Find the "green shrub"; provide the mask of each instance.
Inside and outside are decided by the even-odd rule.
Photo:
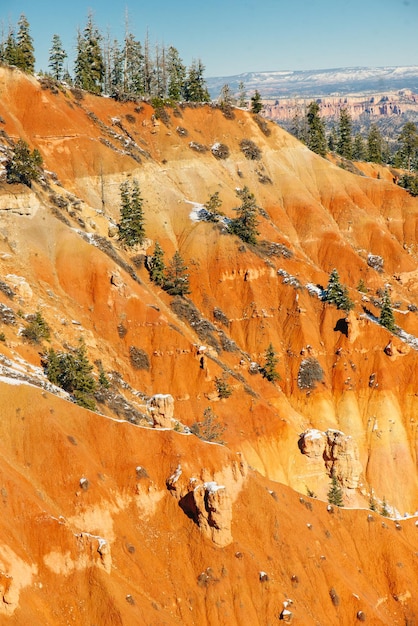
[[[35,344],[39,344],[44,339],[50,339],[50,329],[48,325],[44,319],[40,311],[38,311],[33,315],[28,316],[28,323],[26,327],[22,332],[22,336],[30,342]]]

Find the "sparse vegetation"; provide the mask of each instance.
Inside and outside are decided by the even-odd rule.
[[[384,259],[380,256],[369,253],[367,257],[367,264],[378,272],[380,273],[383,271],[384,263]]]

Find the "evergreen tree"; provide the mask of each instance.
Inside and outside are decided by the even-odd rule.
[[[352,156],[353,160],[360,161],[365,160],[366,154],[366,149],[363,137],[358,133],[354,136],[353,147],[353,152]]]
[[[13,156],[8,159],[5,164],[6,174],[6,179],[8,183],[22,183],[31,188],[31,182],[39,179],[42,162],[42,158],[38,150],[34,149],[31,153],[28,145],[23,139],[19,139],[15,145]]]
[[[101,389],[107,389],[110,387],[110,383],[108,378],[107,377],[102,364],[103,363],[99,362],[98,367],[99,372],[98,383]]]
[[[121,217],[118,225],[119,235],[119,240],[127,247],[132,247],[138,244],[142,244],[145,238],[145,234],[143,208],[143,200],[140,193],[138,182],[134,179],[131,185],[128,180],[123,182],[120,187],[121,195]]]
[[[189,277],[187,273],[187,268],[178,250],[176,251],[166,270],[163,289],[173,296],[177,295],[182,296],[186,295],[190,293]]]
[[[29,23],[25,15],[23,13],[18,20],[18,28],[16,38],[16,50],[17,54],[16,65],[25,72],[34,74],[35,64],[35,58],[34,53],[33,40],[29,32],[30,28]]]
[[[367,161],[372,162],[379,164],[383,162],[382,154],[383,146],[383,142],[381,134],[378,128],[375,124],[372,124],[369,131],[367,138],[367,154],[366,152]]]
[[[165,281],[165,273],[164,252],[162,248],[158,242],[155,243],[154,253],[151,258],[150,264],[150,268],[149,272],[151,281],[159,286],[163,286]]]
[[[230,220],[228,227],[229,232],[236,235],[245,242],[251,244],[256,244],[258,232],[257,227],[258,223],[257,216],[259,209],[256,203],[255,197],[249,190],[246,185],[243,189],[239,189],[236,191],[237,195],[241,200],[241,206],[234,209],[238,215],[237,217]]]
[[[95,409],[94,392],[96,389],[96,383],[92,373],[93,367],[88,360],[85,342],[81,339],[75,352],[65,353],[57,353],[51,348],[43,359],[43,366],[48,379],[54,384],[60,387],[72,395],[77,404],[86,408],[93,410]]]
[[[137,40],[132,33],[128,32],[125,34],[124,47],[122,52],[123,74],[123,92],[127,94],[140,95],[145,95],[144,56],[141,43]]]
[[[81,339],[75,354],[75,362],[76,366],[74,396],[78,405],[93,410],[95,409],[95,404],[93,395],[96,388],[96,383],[92,373],[93,367],[88,360],[86,348],[84,341]]]
[[[4,46],[4,61],[9,65],[14,66],[18,66],[18,52],[15,34],[13,29],[10,29]]]
[[[67,57],[67,53],[64,51],[60,37],[58,34],[54,34],[52,40],[52,44],[51,48],[49,52],[49,62],[48,66],[50,69],[53,77],[58,81],[62,79],[63,73],[63,67],[64,61]]]
[[[394,317],[392,305],[389,293],[387,289],[385,289],[382,299],[382,306],[379,319],[380,324],[390,331],[390,332],[394,332],[396,329],[395,319]]]
[[[271,342],[267,348],[265,354],[265,363],[262,372],[263,376],[269,381],[273,383],[281,378],[276,369],[276,366],[279,360],[273,346]]]
[[[399,140],[401,144],[401,147],[399,151],[400,156],[401,166],[411,171],[412,165],[416,160],[418,147],[418,133],[417,128],[414,122],[406,122],[399,136]]]
[[[344,507],[343,500],[343,493],[341,488],[338,483],[338,479],[333,471],[331,478],[331,484],[327,495],[328,503],[339,507]]]
[[[292,120],[290,131],[298,140],[306,144],[307,142],[307,138],[306,117],[302,116],[299,110],[297,110]]]
[[[334,268],[330,274],[328,285],[324,293],[323,300],[336,305],[338,309],[344,310],[345,312],[349,312],[354,307],[354,303],[350,300],[347,288],[341,284],[337,270]]]
[[[352,139],[352,122],[351,117],[348,111],[343,107],[340,111],[340,115],[338,131],[337,153],[343,157],[350,160],[352,157],[353,150]]]
[[[205,210],[206,210],[208,215],[207,220],[213,222],[217,222],[225,214],[219,210],[222,205],[222,201],[219,196],[219,192],[217,191],[210,195],[210,197],[207,202],[203,205]]]
[[[89,13],[86,25],[82,33],[79,32],[77,38],[77,52],[75,64],[75,82],[76,86],[96,94],[100,94],[102,90],[104,75],[104,63],[101,42],[102,38],[98,30],[94,24],[92,14]]]
[[[45,373],[48,379],[51,383],[55,385],[60,386],[60,380],[59,382],[60,372],[60,362],[57,354],[53,348],[50,348],[45,357],[43,357],[42,362],[44,367]]]
[[[260,113],[262,111],[264,104],[263,106],[261,95],[258,91],[259,90],[256,90],[251,98],[251,113],[256,114]]]
[[[381,515],[385,517],[389,517],[390,515],[390,513],[386,500],[384,496],[381,509]]]
[[[324,123],[319,115],[319,106],[317,102],[313,101],[309,104],[306,116],[307,124],[307,144],[309,149],[323,157],[326,156],[327,149]]]
[[[170,99],[178,103],[183,98],[186,78],[186,68],[179,54],[178,50],[174,47],[170,46],[167,52],[167,63],[168,81],[167,94]]]
[[[334,126],[333,126],[329,134],[328,139],[328,148],[330,152],[335,152],[337,149],[338,141],[338,137],[337,132]]]
[[[242,108],[246,108],[248,104],[247,100],[247,96],[245,88],[243,81],[240,81],[238,87],[238,106]]]
[[[209,102],[210,98],[203,75],[205,68],[200,59],[193,61],[190,67],[189,66],[185,87],[185,100],[189,102],[198,102],[202,103]]]
[[[376,511],[377,509],[377,507],[376,500],[374,496],[373,489],[370,494],[369,501],[369,509],[372,511]]]

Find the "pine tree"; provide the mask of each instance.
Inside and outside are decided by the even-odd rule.
[[[354,304],[349,297],[348,290],[345,286],[341,284],[337,270],[334,268],[330,273],[328,285],[324,293],[323,300],[337,306],[337,308],[348,312],[354,308]]]
[[[84,341],[81,339],[75,354],[75,363],[76,367],[75,376],[75,386],[73,394],[77,404],[91,410],[95,410],[95,403],[93,394],[96,389],[96,382],[92,374],[93,367],[88,360],[86,348]]]
[[[144,56],[142,52],[142,47],[141,42],[137,41],[132,33],[127,31],[125,37],[125,41],[122,54],[123,62],[123,92],[127,94],[132,94],[138,96],[145,94],[144,63]]]
[[[351,117],[348,111],[343,107],[340,111],[340,115],[338,131],[337,153],[343,157],[350,160],[352,157],[353,150],[352,139],[352,122]]]
[[[358,133],[354,136],[353,147],[353,155],[352,153],[353,160],[360,161],[365,160],[366,154],[366,150],[364,140],[362,136]]]
[[[325,133],[325,125],[319,115],[319,106],[317,102],[313,101],[309,104],[306,116],[307,126],[307,144],[309,149],[323,157],[326,157],[327,147]]]
[[[208,200],[203,206],[206,211],[208,215],[206,219],[212,222],[217,222],[225,214],[219,210],[222,205],[222,201],[219,196],[219,192],[217,191],[212,194]]]
[[[251,98],[251,113],[256,114],[260,113],[262,111],[263,107],[264,106],[262,102],[261,95],[258,91],[259,90],[256,90]]]
[[[387,289],[385,289],[382,299],[382,306],[379,319],[380,324],[392,333],[396,330],[395,318],[394,317],[392,305],[389,293]]]
[[[246,108],[248,106],[246,90],[243,81],[240,81],[238,87],[238,106],[242,108]]]
[[[31,182],[39,179],[42,162],[42,158],[38,150],[34,149],[31,153],[28,145],[23,139],[19,139],[15,145],[13,156],[8,159],[5,164],[6,174],[6,179],[8,183],[22,183],[31,188]]]
[[[256,244],[258,232],[257,227],[258,223],[257,216],[259,209],[256,203],[255,197],[249,190],[246,185],[243,189],[239,189],[236,191],[237,195],[241,200],[241,206],[234,209],[237,212],[238,216],[230,220],[228,227],[229,232],[236,235],[245,242],[251,244]]]
[[[200,59],[194,60],[189,68],[185,85],[185,100],[189,102],[197,102],[202,103],[209,102],[210,98],[203,75],[205,68]]]
[[[167,94],[170,99],[178,103],[183,98],[186,78],[186,68],[179,54],[178,50],[174,47],[170,46],[167,52],[167,65],[168,79]]]
[[[328,503],[339,507],[344,507],[343,500],[343,493],[338,481],[337,477],[333,471],[331,478],[331,484],[327,495]]]
[[[150,268],[149,272],[151,281],[157,285],[163,287],[165,280],[165,273],[164,252],[162,248],[158,242],[155,243],[154,253],[151,258],[150,264]]]
[[[328,148],[330,152],[335,152],[337,149],[338,141],[338,137],[337,132],[334,126],[333,126],[329,134],[328,139]]]
[[[48,379],[51,383],[55,385],[60,386],[59,375],[60,377],[60,364],[58,356],[54,349],[50,348],[45,356],[43,357],[42,362],[44,367],[45,373]]]
[[[187,268],[178,250],[176,251],[167,268],[166,269],[163,289],[173,296],[177,295],[182,296],[186,295],[190,293],[189,277],[187,273]]]
[[[385,498],[384,496],[382,503],[381,512],[380,514],[385,517],[389,517],[390,516],[390,512]]]
[[[52,44],[51,48],[49,52],[49,62],[48,66],[51,70],[52,76],[58,81],[62,79],[63,73],[63,66],[65,58],[67,58],[67,53],[64,51],[60,37],[58,34],[54,34],[52,40]]]
[[[101,45],[102,38],[98,30],[94,24],[92,14],[89,13],[86,25],[82,33],[79,32],[77,38],[77,54],[75,64],[75,82],[76,86],[96,94],[100,94],[102,90],[104,75],[104,63]]]
[[[138,244],[142,244],[145,238],[145,234],[143,208],[143,200],[140,193],[138,182],[134,179],[131,185],[128,180],[123,182],[120,187],[121,195],[121,215],[120,222],[118,225],[119,239],[125,247],[132,247]]]
[[[401,159],[401,166],[411,171],[412,165],[416,160],[418,147],[418,133],[416,125],[414,122],[406,122],[399,136],[399,142],[401,143],[401,147],[399,151]]]
[[[34,74],[35,64],[35,58],[34,53],[33,40],[29,32],[30,28],[29,23],[25,15],[23,13],[18,20],[18,29],[16,37],[16,48],[17,54],[16,65],[25,72]]]
[[[18,52],[15,34],[13,29],[10,29],[4,46],[4,61],[9,65],[14,66],[18,66]]]
[[[372,124],[369,131],[367,138],[367,161],[372,162],[379,164],[383,162],[382,154],[383,146],[383,142],[381,134],[378,128],[375,124]]]
[[[276,366],[279,360],[273,346],[271,342],[267,348],[265,352],[265,363],[262,372],[263,376],[269,381],[274,383],[276,380],[280,380],[280,376],[276,370]]]

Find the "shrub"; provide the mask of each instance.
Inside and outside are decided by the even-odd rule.
[[[186,137],[188,136],[188,132],[186,128],[178,126],[176,129],[176,131],[179,136]]]
[[[193,141],[189,143],[189,147],[193,150],[197,152],[202,153],[206,152],[208,149],[205,145]]]
[[[271,130],[266,120],[260,116],[255,114],[253,118],[265,136],[270,136],[271,134]]]
[[[140,370],[145,370],[149,371],[150,367],[149,357],[145,351],[134,346],[130,346],[129,350],[130,360],[131,363],[134,368]]]
[[[8,159],[5,164],[7,184],[21,183],[31,188],[31,182],[39,179],[41,171],[42,161],[41,155],[36,148],[31,152],[28,145],[23,139],[19,139],[14,148],[14,155]]]
[[[129,123],[134,124],[136,122],[136,118],[131,114],[126,114],[125,118]]]
[[[195,422],[191,427],[191,432],[201,439],[204,440],[223,444],[222,436],[226,428],[225,426],[220,423],[218,417],[209,406],[204,411],[203,416],[203,420],[199,422]]]
[[[13,299],[15,295],[15,293],[11,287],[4,282],[0,280],[0,291],[4,293],[8,298]]]
[[[317,360],[313,357],[308,358],[303,360],[300,365],[297,382],[298,382],[298,386],[301,390],[304,389],[310,390],[315,389],[317,382],[322,382],[324,375],[322,368]]]
[[[220,308],[216,307],[213,310],[213,316],[215,320],[221,323],[225,326],[229,326],[229,319],[223,312]]]
[[[261,151],[258,147],[252,140],[248,139],[243,139],[240,143],[240,147],[246,158],[250,160],[260,160],[261,156]]]
[[[50,335],[50,329],[48,325],[44,319],[40,311],[38,311],[33,315],[31,315],[27,318],[29,322],[25,329],[22,332],[22,336],[32,343],[38,344],[44,339],[49,339]]]
[[[220,143],[216,143],[211,147],[211,151],[214,156],[219,159],[226,159],[229,157],[230,153],[228,146],[224,144]]]
[[[221,399],[225,399],[231,396],[232,392],[232,388],[231,387],[227,382],[227,381],[224,375],[223,377],[215,377],[215,386],[218,394]]]
[[[380,256],[369,253],[367,259],[367,263],[370,267],[374,269],[380,273],[383,271],[384,261],[384,259]]]

